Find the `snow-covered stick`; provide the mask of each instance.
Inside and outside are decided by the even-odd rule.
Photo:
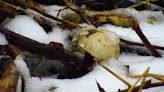
[[[22,8],[19,6],[17,6],[13,4],[11,4],[7,2],[0,0],[0,6],[1,6],[0,10],[3,11],[4,11],[11,14],[12,15],[14,14],[11,13],[14,13],[16,15],[18,15],[22,13],[24,14],[31,15],[36,17],[40,17],[44,19],[49,22],[51,22],[46,19],[47,18],[48,18],[59,22],[67,26],[75,28],[78,27],[78,24],[73,23],[68,21],[65,21],[49,14],[48,14],[41,9],[41,10],[32,5],[30,6],[23,6],[25,7],[33,9],[33,10],[38,12],[39,13],[45,17],[43,17],[41,16],[32,12],[27,10],[27,9]],[[29,3],[34,3],[32,1]],[[23,3],[22,5],[24,5]],[[45,21],[44,23],[46,23]]]
[[[131,21],[132,25],[132,27],[135,31],[137,34],[141,39],[144,45],[148,50],[149,48],[149,50],[153,56],[158,57],[162,57],[151,44],[147,39],[146,37],[142,32],[142,31],[139,26],[138,22],[134,20],[135,21]]]
[[[9,43],[16,46],[20,48],[28,51],[34,54],[41,55],[39,56],[44,56],[46,58],[60,60],[64,65],[64,66],[60,72],[59,76],[61,77],[59,78],[69,78],[78,77],[83,75],[88,72],[89,72],[88,67],[91,65],[88,65],[86,60],[82,59],[76,55],[71,52],[66,50],[63,48],[56,48],[46,44],[40,43],[31,39],[20,35],[10,31],[6,29],[0,28],[0,33],[4,34]]]
[[[38,3],[36,3],[31,0],[28,2],[22,3],[23,0],[20,0],[15,3],[19,3],[24,6],[28,8],[30,8],[36,11],[44,16],[59,22],[61,22],[61,23],[66,25],[67,26],[76,27],[74,28],[78,27],[78,24],[68,21],[63,20],[49,14],[45,12],[43,12],[45,11],[35,6],[35,4],[39,6],[40,6],[44,7],[40,4]]]
[[[21,92],[25,92],[25,80],[22,78],[21,77],[22,83],[21,88]]]
[[[3,12],[5,14],[9,15],[4,17],[13,17],[19,15],[24,14],[34,17],[34,20],[38,22],[40,25],[44,24],[49,25],[54,23],[44,17],[41,16],[37,14],[35,14],[32,12],[28,10],[24,9],[19,6],[14,5],[0,0],[0,8],[1,6],[0,11]]]

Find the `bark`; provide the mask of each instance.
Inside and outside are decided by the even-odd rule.
[[[16,91],[18,80],[19,75],[16,69],[16,67],[13,61],[14,60],[10,60],[12,59],[8,57],[2,57],[0,60],[0,92],[16,92]]]
[[[158,57],[162,57],[158,52],[157,50],[156,52],[156,50],[147,39],[145,35],[143,34],[141,29],[140,29],[139,25],[136,21],[132,21],[132,27],[135,31],[142,41],[145,47],[150,51],[153,56]]]
[[[88,72],[89,72],[88,67],[89,67],[92,65],[87,63],[91,62],[87,60],[90,60],[80,58],[76,55],[71,52],[66,50],[63,48],[56,48],[50,45],[45,44],[41,43],[38,42],[28,38],[15,33],[10,31],[6,29],[1,28],[0,31],[0,33],[4,34],[9,43],[19,48],[23,49],[32,53],[32,54],[36,54],[40,56],[42,56],[49,59],[55,59],[61,61],[64,65],[64,67],[59,71],[60,73],[59,78],[71,78],[81,76]]]

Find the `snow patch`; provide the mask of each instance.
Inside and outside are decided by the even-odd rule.
[[[48,34],[48,38],[46,40],[47,43],[52,42],[50,41],[61,43],[63,44],[65,49],[70,49],[70,45],[68,37],[70,33],[70,31],[68,30],[62,30],[62,29],[58,27],[54,27],[51,33],[50,31]]]
[[[4,45],[8,44],[7,40],[6,40],[5,36],[0,33],[0,45]]]
[[[16,33],[32,39],[40,42],[44,42],[44,39],[47,38],[47,35],[43,28],[36,22],[30,17],[29,16],[19,15],[21,16],[16,16],[15,18],[10,21],[12,22],[10,22],[6,25],[4,26],[7,28],[12,31]]]

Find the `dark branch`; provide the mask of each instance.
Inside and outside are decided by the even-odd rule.
[[[132,21],[132,26],[135,31],[141,39],[144,45],[148,50],[149,48],[149,50],[153,56],[158,57],[162,57],[151,44],[147,39],[143,33],[142,32],[140,28],[138,23],[136,21]]]

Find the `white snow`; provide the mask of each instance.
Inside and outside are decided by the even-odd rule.
[[[129,70],[130,74],[138,75],[136,74],[142,74],[143,72],[143,70],[145,70],[149,67],[150,67],[150,71],[148,72],[155,74],[159,74],[164,75],[164,70],[160,70],[162,69],[164,65],[163,60],[164,62],[164,59],[157,59],[153,58],[155,59],[148,61],[143,62],[145,61],[139,61],[143,63],[135,63],[131,65],[130,66],[129,68],[130,72]],[[140,68],[142,69],[139,69]]]
[[[17,69],[20,73],[20,77],[23,77],[24,81],[25,79],[25,86],[26,86],[25,90],[28,92],[30,92],[31,89],[27,86],[26,85],[31,84],[31,80],[30,82],[31,78],[30,71],[29,70],[24,60],[23,61],[23,56],[20,56],[18,55],[15,60],[14,62],[15,62]],[[22,88],[17,88],[17,92],[19,92],[21,89]],[[21,87],[21,84],[18,84],[18,87]],[[20,79],[19,78],[19,83],[21,83]]]
[[[124,9],[117,9],[112,12],[117,13],[125,14],[134,18],[138,20],[139,22],[140,27],[143,33],[147,38],[150,42],[151,44],[159,46],[164,46],[164,41],[163,37],[164,31],[164,16],[162,12],[160,11],[140,11],[140,12],[133,9],[128,9],[122,8]],[[136,33],[132,28],[129,28],[121,27],[109,24],[104,24],[106,25],[100,26],[110,31],[113,31],[114,32],[122,38],[123,38],[130,41],[142,43],[142,42],[139,37]],[[148,18],[149,18],[151,17],[155,18],[155,22],[152,24],[147,23]]]
[[[159,46],[164,46],[164,41],[163,37],[164,31],[163,32],[164,26],[164,22],[159,23],[151,25],[151,24],[146,23],[142,22],[141,24],[140,22],[140,27],[143,33],[147,38],[150,42],[151,44]],[[110,31],[114,32],[122,38],[130,41],[142,43],[141,39],[139,37],[134,30],[131,29],[133,28],[126,28],[115,26],[110,24],[106,24],[102,26],[104,28]]]
[[[12,21],[8,23],[5,27],[14,32],[30,38],[40,42],[44,42],[44,39],[47,38],[47,35],[43,28],[39,26],[40,25],[31,18],[32,17],[24,16],[17,16],[12,20],[10,20]]]
[[[129,65],[129,71],[130,75],[141,75],[144,71],[145,70],[149,67],[150,67],[149,73],[158,74],[164,75],[164,70],[162,69],[164,65],[163,60],[164,62],[164,58],[155,58],[152,56],[145,56],[129,55],[121,55],[118,61],[119,61],[125,65]]]
[[[70,35],[70,31],[68,30],[62,30],[61,28],[55,27],[54,27],[51,33],[50,31],[48,34],[48,38],[46,40],[47,43],[52,42],[50,41],[62,43],[64,46],[64,48],[69,49],[70,49],[70,44],[68,38],[69,33]],[[61,36],[62,36],[62,37],[61,38]]]
[[[14,32],[24,36],[30,38],[39,42],[48,44],[48,43],[52,41],[62,43],[66,49],[70,49],[70,45],[68,39],[68,34],[71,32],[68,30],[62,30],[61,28],[55,27],[53,28],[52,32],[51,32],[47,34],[43,28],[36,22],[30,17],[28,16],[16,16],[15,18],[10,21],[12,22],[9,22],[9,23],[5,25],[5,27]],[[3,35],[0,34],[0,36],[2,41],[0,42],[1,44],[5,44],[7,43]]]
[[[164,19],[163,12],[161,11],[147,11],[149,10],[138,11],[134,9],[126,8],[117,8],[119,9],[115,9],[111,11],[111,13],[116,14],[121,14],[126,15],[130,17],[134,17],[133,18],[138,20],[140,22],[145,22],[149,19],[147,18],[153,18],[157,21],[155,22],[159,22],[163,20]]]
[[[6,40],[5,36],[0,33],[0,45],[4,45],[8,44],[7,40]]]
[[[55,79],[50,77],[46,78],[41,78],[41,81],[39,77],[26,78],[28,79],[28,83],[25,85],[28,87],[28,91],[27,92],[68,92],[99,92],[97,88],[96,81],[107,91],[105,92],[114,92],[118,90],[119,89],[123,89],[127,88],[127,86],[111,74],[104,69],[98,65],[96,65],[94,69],[89,73],[85,75],[82,77],[75,79]],[[121,55],[119,59],[117,60],[107,60],[107,61],[103,63],[109,68],[115,72],[120,76],[124,78],[124,79],[128,81],[132,84],[137,80],[132,78],[127,77],[127,68],[123,65],[131,65],[129,66],[134,68],[134,69],[130,70],[133,74],[142,73],[144,72],[144,70],[146,63],[143,62],[151,60],[150,62],[158,62],[164,60],[162,59],[158,61],[158,58],[148,57],[139,56],[127,55]],[[159,66],[161,64],[163,64],[163,62],[161,62],[157,65],[160,67],[156,67],[159,69],[156,69],[151,67],[149,68],[152,69],[156,74],[160,69],[160,72],[163,71],[163,68]],[[54,88],[52,87],[58,87],[53,91],[49,91],[50,88]],[[140,65],[140,67],[135,68],[134,66],[135,64],[139,64],[138,66]],[[151,63],[147,66],[152,66],[156,63]],[[28,72],[27,70],[23,70],[23,68],[22,68],[21,72]],[[161,89],[161,87],[158,89],[153,89],[151,90],[156,90],[163,89],[163,86]],[[148,90],[144,90],[144,92],[149,92],[149,88]],[[138,60],[134,60],[134,58],[138,58]],[[19,56],[18,56],[17,59],[21,57]],[[25,65],[20,65],[23,66]],[[23,62],[22,60],[21,62]],[[148,61],[147,63],[149,63]],[[29,75],[28,73],[27,75]],[[156,92],[158,92],[157,90]]]
[[[99,92],[96,84],[96,80],[98,81],[105,90],[109,90],[106,92],[112,92],[114,90],[118,90],[120,88],[124,88],[128,87],[119,80],[105,70],[101,67],[100,66],[96,66],[93,71],[82,77],[75,79],[63,79],[63,80],[48,78],[43,78],[40,82],[39,78],[32,78],[32,83],[30,84],[31,90],[30,92],[45,92],[45,90],[49,90],[46,88],[53,87],[58,87],[54,92],[85,92]],[[113,84],[115,84],[118,86],[113,86]],[[36,87],[35,87],[36,85],[40,85]]]
[[[74,11],[71,11],[71,10],[67,8],[68,9],[64,9],[67,7],[55,5],[51,5],[49,6],[45,6],[45,9],[47,13],[56,17],[57,17],[58,13],[59,14],[58,18],[63,18],[61,17],[68,13],[72,13]],[[60,11],[60,12],[59,13],[59,11]]]

